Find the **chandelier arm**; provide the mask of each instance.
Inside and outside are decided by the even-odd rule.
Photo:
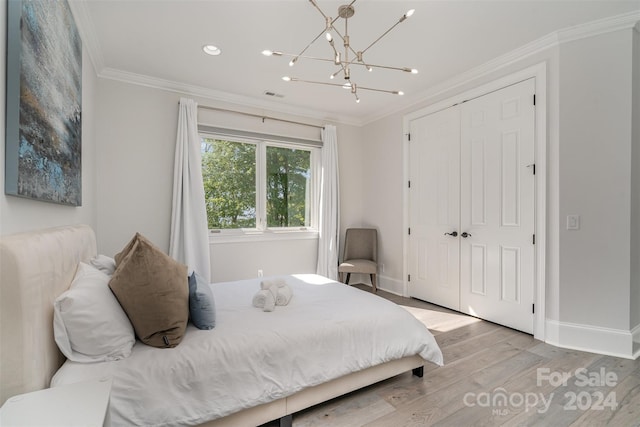
[[[291,78],[290,82],[300,82],[304,83],[321,85],[334,86],[343,88],[343,84],[332,83],[316,81],[305,80],[296,78]]]
[[[358,86],[358,90],[366,90],[370,91],[381,92],[398,95],[399,95],[404,93],[400,91],[394,91],[390,90],[380,89],[366,87]]]
[[[310,56],[304,55],[297,55],[289,53],[282,53],[278,56],[296,57],[313,60],[334,63],[334,60],[332,59],[323,58]]]
[[[363,54],[375,44],[392,30],[399,24],[405,19],[401,19],[393,25],[381,35],[365,49],[362,52]]]
[[[326,20],[329,18],[320,8],[317,4],[315,0],[309,0],[309,1],[318,11],[325,19]],[[335,18],[332,22],[332,25],[334,21],[335,23]]]
[[[355,59],[351,61],[343,61],[344,64],[349,65],[355,65],[376,68],[386,69],[400,71],[409,73],[413,74],[417,74],[417,70],[411,68],[405,67],[400,67],[388,66],[376,64],[366,63],[363,61],[359,61]],[[329,59],[321,59],[323,60],[329,62]],[[289,54],[281,54],[284,55],[291,55]],[[315,59],[319,59],[321,58],[312,58]]]
[[[368,64],[370,67],[375,68],[379,68],[393,70],[401,71],[409,73],[415,74],[418,72],[414,72],[413,69],[406,67],[398,67],[388,66],[373,64]],[[355,63],[358,65],[365,65],[367,64],[359,63]]]
[[[400,71],[411,73],[413,69],[406,67],[398,67],[388,66],[376,64],[368,64],[363,62],[359,62],[356,60],[347,62],[343,60],[341,64],[354,65],[376,68],[386,69]],[[335,63],[333,59],[322,58],[318,57],[303,55],[302,54],[298,55],[284,52],[279,52],[278,56],[295,57],[319,61]]]
[[[317,81],[306,80],[292,77],[290,79],[291,82],[300,82],[304,83],[322,85],[339,87],[344,88],[345,86],[344,84],[340,84],[332,83]],[[401,91],[397,91],[381,89],[371,88],[367,87],[357,86],[357,90],[365,90],[392,94],[399,95],[403,93]]]

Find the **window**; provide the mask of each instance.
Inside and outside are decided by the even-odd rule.
[[[203,179],[209,229],[256,228],[256,152],[256,145],[213,138],[203,137],[201,141]]]
[[[202,171],[209,228],[227,233],[278,231],[288,231],[315,228],[314,223],[316,204],[313,196],[315,161],[318,161],[317,148],[303,145],[209,134],[201,134]]]

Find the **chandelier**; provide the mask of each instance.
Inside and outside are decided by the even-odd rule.
[[[354,0],[347,5],[341,5],[338,9],[338,15],[335,19],[325,14],[314,0],[308,0],[323,17],[325,21],[325,28],[298,54],[290,54],[279,51],[265,50],[261,53],[266,56],[282,56],[291,58],[288,66],[293,67],[300,58],[333,63],[338,69],[328,77],[332,80],[340,76],[345,80],[343,84],[319,81],[306,80],[295,77],[285,76],[283,80],[289,82],[297,82],[321,85],[335,86],[350,90],[358,104],[360,100],[358,94],[359,90],[382,92],[397,95],[404,95],[402,91],[359,86],[352,80],[351,71],[352,66],[364,67],[369,72],[376,68],[396,70],[417,75],[418,70],[412,68],[387,66],[368,63],[364,58],[366,52],[399,24],[403,22],[414,14],[414,9],[409,10],[396,22],[363,50],[356,50],[352,47],[348,30],[348,21],[355,13]],[[329,58],[324,58],[304,55],[311,45],[323,35],[329,46],[333,55]],[[339,18],[344,19],[344,33],[340,32],[334,25]],[[343,50],[339,52],[334,34],[342,41]]]

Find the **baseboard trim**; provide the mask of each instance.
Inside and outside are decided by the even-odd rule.
[[[640,356],[640,324],[637,324],[631,331],[632,338],[633,342],[632,343],[634,351],[633,354],[633,358],[636,359]]]
[[[386,276],[378,275],[378,288],[387,292],[400,296],[405,296],[403,291],[404,287],[404,283],[400,280],[394,279],[390,277]]]
[[[638,355],[634,353],[633,346],[634,336],[640,336],[640,328],[636,328],[632,331],[598,327],[587,325],[570,323],[547,319],[546,322],[546,337],[545,342],[552,345],[563,348],[607,355],[629,359],[635,359]]]

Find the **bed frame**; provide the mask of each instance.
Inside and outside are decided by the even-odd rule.
[[[0,405],[11,396],[47,388],[52,377],[65,360],[55,344],[53,333],[53,303],[56,297],[66,290],[71,283],[80,261],[87,261],[98,254],[94,231],[88,225],[76,225],[16,234],[0,238]],[[293,413],[399,374],[412,370],[415,375],[422,376],[424,361],[420,356],[412,356],[369,368],[301,391],[285,398],[244,410],[203,425],[208,427],[233,426],[254,426],[278,419],[282,427],[291,426]]]

